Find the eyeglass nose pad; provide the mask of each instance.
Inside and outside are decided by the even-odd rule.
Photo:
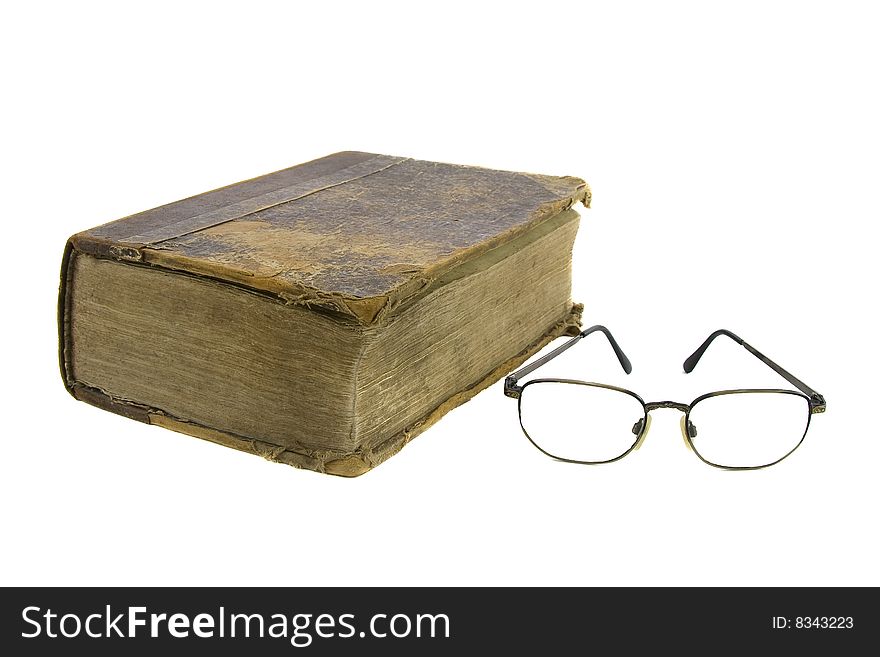
[[[682,414],[680,422],[681,431],[684,442],[686,446],[689,450],[693,451],[693,447],[690,441],[689,436],[692,438],[696,436],[696,428],[691,422],[687,421],[686,416]]]
[[[651,424],[651,416],[647,414],[646,418],[639,419],[632,428],[632,432],[638,436],[638,439],[634,448],[634,450],[639,450],[649,431]]]

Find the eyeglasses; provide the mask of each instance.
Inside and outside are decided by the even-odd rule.
[[[769,467],[786,458],[804,441],[813,414],[826,412],[825,398],[731,332],[723,329],[714,332],[683,364],[684,372],[691,373],[713,340],[723,335],[737,342],[793,385],[798,390],[774,389],[741,389],[716,391],[699,396],[689,404],[670,401],[646,402],[634,392],[614,386],[576,380],[551,378],[535,379],[518,386],[518,380],[560,355],[586,336],[598,331],[606,336],[626,374],[632,371],[631,363],[609,331],[604,326],[593,326],[542,357],[508,376],[504,385],[504,395],[517,399],[520,424],[526,436],[540,451],[558,460],[586,464],[613,463],[640,447],[648,434],[651,422],[650,411],[661,408],[672,408],[683,412],[680,425],[685,444],[705,463],[722,469],[747,470]]]

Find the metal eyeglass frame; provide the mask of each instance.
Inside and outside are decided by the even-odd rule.
[[[650,411],[661,408],[672,408],[682,411],[681,428],[685,444],[704,462],[712,466],[727,470],[753,470],[768,467],[782,461],[799,447],[807,433],[812,415],[826,412],[826,402],[824,397],[736,335],[725,329],[715,330],[683,364],[684,373],[691,373],[708,347],[719,336],[726,336],[738,343],[794,386],[798,391],[783,389],[734,389],[711,392],[701,395],[688,404],[671,401],[646,402],[637,394],[629,390],[611,385],[567,379],[551,378],[534,379],[518,386],[518,381],[563,353],[585,337],[595,332],[602,332],[608,340],[626,374],[631,374],[632,365],[608,329],[600,324],[587,329],[540,358],[507,376],[504,383],[504,395],[518,400],[518,411],[521,428],[531,443],[542,452],[560,461],[585,464],[595,464],[610,463],[621,459],[640,447],[650,428]],[[549,453],[538,445],[528,433],[522,422],[522,393],[529,385],[543,382],[568,383],[603,388],[627,394],[638,400],[644,410],[644,416],[632,427],[637,439],[622,455],[604,461],[584,461],[562,458]],[[691,409],[699,402],[708,398],[737,393],[779,393],[800,396],[807,401],[809,410],[804,434],[795,446],[782,457],[770,463],[754,466],[729,466],[716,464],[704,458],[692,443],[697,431],[690,421]]]

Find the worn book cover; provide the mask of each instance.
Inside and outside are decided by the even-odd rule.
[[[504,375],[558,335],[577,330],[580,308],[570,301],[571,251],[579,220],[571,205],[591,200],[588,186],[578,178],[508,172],[357,152],[343,152],[136,214],[71,236],[65,249],[59,300],[60,364],[65,385],[76,398],[108,410],[296,466],[339,475],[356,476],[382,462],[444,414]]]

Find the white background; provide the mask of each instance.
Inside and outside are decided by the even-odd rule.
[[[0,179],[2,183],[2,453],[0,457],[0,584],[503,585],[878,585],[877,474],[880,469],[877,393],[878,88],[878,20],[868,3],[643,3],[446,3],[429,8],[420,3],[160,3],[31,3],[5,6],[0,26]],[[688,400],[718,388],[784,385],[784,381],[732,342],[719,340],[693,374],[683,375],[681,361],[715,328],[730,328],[826,395],[829,412],[815,418],[802,449],[776,467],[756,472],[724,472],[706,466],[683,447],[675,410],[655,411],[651,434],[640,451],[611,466],[587,467],[553,462],[527,443],[499,383],[452,413],[389,461],[361,478],[348,480],[296,470],[101,411],[70,398],[57,373],[55,311],[59,265],[66,236],[101,222],[345,149],[586,178],[594,189],[594,209],[585,211],[575,253],[574,298],[586,304],[585,322],[609,326],[635,364],[632,376],[623,376],[601,337],[591,338],[544,372],[626,385],[648,399]]]

